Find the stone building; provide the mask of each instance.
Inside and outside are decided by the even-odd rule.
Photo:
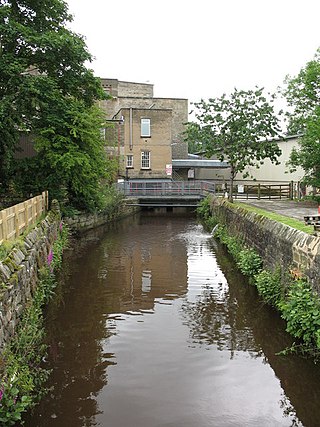
[[[143,178],[171,178],[172,159],[182,159],[188,157],[187,144],[183,139],[184,127],[188,120],[188,100],[173,98],[157,98],[153,96],[153,85],[148,83],[123,82],[116,79],[101,79],[103,87],[110,98],[100,102],[100,106],[106,113],[106,127],[102,131],[108,145],[107,149],[112,153],[117,153],[120,162],[118,175],[130,179]]]

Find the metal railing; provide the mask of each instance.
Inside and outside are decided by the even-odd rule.
[[[229,191],[229,183],[225,183],[209,181],[180,181],[148,180],[132,181],[128,180],[117,184],[118,190],[128,197],[150,197],[154,198],[175,197],[180,198],[191,196],[200,198],[206,196],[209,192],[220,196],[225,196]],[[293,184],[289,182],[285,183],[270,184],[254,183],[247,184],[234,182],[233,198],[238,199],[285,199],[293,197]]]
[[[144,180],[142,181],[126,181],[118,184],[118,190],[128,197],[150,197],[154,198],[173,197],[181,197],[181,198],[190,196],[199,197],[203,197],[208,193],[215,193],[215,184],[210,182],[202,181],[153,181]]]

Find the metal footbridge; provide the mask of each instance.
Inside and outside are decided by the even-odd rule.
[[[121,183],[118,183],[118,190],[123,193],[128,200],[128,205],[136,205],[144,207],[196,207],[203,198],[209,193],[215,193],[215,184],[210,182],[202,181],[179,181],[157,180],[138,180],[136,181],[125,181]]]

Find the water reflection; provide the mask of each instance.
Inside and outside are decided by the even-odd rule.
[[[317,370],[309,363],[293,357],[284,358],[274,355],[291,342],[279,317],[260,302],[254,288],[245,282],[224,250],[192,220],[184,218],[177,219],[137,217],[120,223],[111,228],[95,230],[76,240],[67,257],[57,298],[50,306],[47,314],[48,336],[50,347],[49,363],[53,368],[50,386],[52,390],[25,424],[30,427],[43,426],[76,427],[80,426],[135,427],[192,427],[244,425],[249,426],[316,426],[320,418],[318,403],[320,378]]]
[[[233,283],[237,284],[241,281],[241,288],[236,285],[229,284],[218,263],[219,257],[212,259],[212,244],[210,240],[203,244],[198,243],[196,247],[192,245],[188,247],[188,269],[189,285],[195,294],[183,302],[181,313],[190,330],[192,341],[199,344],[214,345],[220,350],[229,350],[231,359],[236,351],[246,351],[254,357],[261,356],[261,348],[255,340],[251,326],[253,320],[255,316],[252,306],[256,297],[251,298],[249,286],[243,286],[244,278],[235,271]],[[227,269],[234,268],[230,261]],[[197,260],[201,258],[201,266]]]

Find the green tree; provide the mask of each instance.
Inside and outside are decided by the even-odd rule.
[[[230,166],[230,188],[229,197],[232,201],[234,179],[237,174],[242,172],[249,166],[259,167],[265,158],[269,158],[272,162],[276,162],[281,152],[276,142],[272,138],[278,136],[280,131],[279,121],[274,111],[273,101],[275,97],[271,95],[268,100],[263,93],[263,89],[257,89],[245,91],[236,89],[228,96],[224,94],[219,98],[211,99],[195,103],[195,116],[198,122],[191,122],[186,133],[188,139],[201,143],[206,152],[207,157],[213,156],[222,161],[227,161]]]
[[[70,99],[68,107],[64,109],[65,103],[56,103],[55,115],[59,120],[54,127],[51,117],[43,128],[39,130],[35,148],[39,154],[34,158],[24,159],[16,164],[15,177],[16,186],[26,194],[42,191],[43,188],[50,188],[51,197],[60,200],[63,205],[70,205],[80,210],[86,210],[93,211],[104,207],[105,192],[104,188],[114,181],[118,164],[116,159],[107,161],[104,149],[104,142],[101,138],[100,129],[103,118],[100,110],[95,106],[89,107],[75,99]]]
[[[25,190],[32,179],[34,183],[33,192],[45,187],[54,195],[67,191],[67,198],[78,207],[93,209],[95,203],[100,206],[100,198],[93,200],[99,193],[101,180],[106,177],[108,165],[99,131],[104,119],[94,106],[97,100],[106,98],[100,82],[84,64],[92,59],[82,36],[73,33],[66,25],[72,20],[64,0],[0,0],[0,182],[4,185],[8,185],[12,175],[24,170],[28,175],[20,173],[20,189]],[[31,131],[36,137],[37,158],[14,163],[14,154],[17,147],[19,132],[24,130]]]
[[[300,165],[305,172],[304,182],[308,185],[320,187],[320,49],[318,49],[313,60],[309,61],[306,66],[302,68],[297,76],[293,78],[286,77],[286,87],[284,91],[288,104],[291,108],[289,115],[289,122],[288,131],[292,134],[301,134],[299,141],[299,147],[291,152],[290,163],[293,170]]]
[[[188,143],[188,153],[195,154],[201,152],[203,152],[203,144],[199,141],[197,140],[198,136],[198,124],[193,122],[189,122],[184,133],[184,138],[187,143]]]

